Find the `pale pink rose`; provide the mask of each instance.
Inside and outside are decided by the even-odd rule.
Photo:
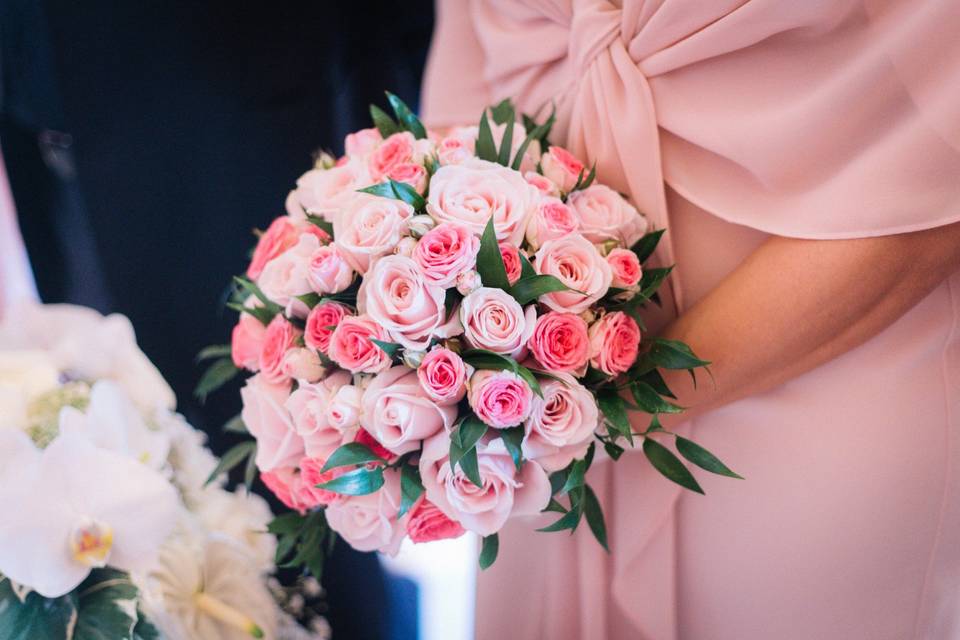
[[[397,456],[387,449],[378,441],[366,429],[360,428],[357,432],[354,442],[363,444],[369,448],[373,454],[386,461],[391,462],[396,460]]]
[[[529,221],[526,231],[525,237],[531,248],[535,250],[546,241],[561,238],[577,230],[579,226],[579,220],[572,210],[558,198],[552,197],[544,197],[536,211]]]
[[[367,128],[347,135],[344,144],[345,154],[352,157],[364,157],[368,155],[376,149],[383,139],[378,129],[374,128]]]
[[[457,277],[455,286],[458,292],[464,296],[466,296],[472,293],[482,287],[482,280],[478,272],[470,270],[470,271],[460,273]]]
[[[542,398],[534,396],[530,415],[525,424],[525,439],[522,446],[525,458],[537,461],[548,473],[565,468],[573,459],[584,457],[600,423],[599,411],[593,394],[568,374],[560,374],[560,380],[551,379],[541,383]]]
[[[317,305],[310,311],[306,321],[304,336],[305,344],[311,348],[326,353],[329,347],[330,339],[336,326],[347,316],[351,313],[349,308],[337,302],[327,301]]]
[[[591,357],[591,366],[611,376],[619,375],[631,367],[637,358],[641,336],[641,332],[636,322],[626,313],[618,311],[604,316],[592,325],[589,330]]]
[[[284,368],[284,363],[287,351],[295,347],[301,332],[280,314],[277,314],[266,328],[261,351],[259,357],[259,367],[261,374],[267,382],[274,384],[287,383],[290,378]]]
[[[329,243],[332,241],[332,238],[327,232],[311,222],[305,220],[294,223],[301,237],[304,234],[315,236],[322,246]]]
[[[326,372],[318,354],[315,350],[302,347],[295,347],[287,351],[283,360],[283,372],[287,378],[305,382],[315,382],[323,378]]]
[[[570,191],[576,184],[581,174],[585,177],[588,172],[584,164],[571,153],[562,147],[550,146],[547,151],[541,156],[540,164],[543,175],[556,184],[565,193]]]
[[[508,242],[502,242],[498,245],[500,250],[501,256],[509,283],[512,285],[521,279],[522,272],[522,264],[519,252],[517,246]]]
[[[413,163],[421,165],[425,164],[428,158],[435,160],[437,149],[436,135],[432,133],[428,132],[428,138],[417,139],[414,144]]]
[[[536,322],[536,309],[534,305],[528,306],[525,311],[511,295],[500,289],[485,287],[481,287],[464,298],[460,306],[460,320],[463,326],[464,336],[472,348],[484,349],[519,359],[525,354],[527,341],[532,333]]]
[[[327,353],[328,357],[342,367],[352,372],[378,373],[390,368],[391,360],[383,350],[371,341],[371,338],[387,343],[391,340],[380,325],[367,315],[344,317],[331,335]]]
[[[642,268],[637,255],[629,249],[615,248],[607,256],[607,261],[610,265],[613,274],[612,285],[614,287],[627,289],[635,286],[640,282],[642,275]]]
[[[455,404],[464,397],[466,390],[466,382],[469,374],[468,367],[459,355],[444,347],[436,347],[425,355],[417,370],[417,376],[424,390],[433,400],[442,405]]]
[[[344,434],[350,433],[359,425],[360,413],[362,409],[362,399],[363,393],[360,388],[351,384],[345,384],[339,388],[331,399],[326,410],[326,419],[332,427]]]
[[[299,232],[289,217],[284,216],[275,219],[260,237],[247,270],[247,276],[252,280],[258,280],[266,264],[296,244],[299,237]]]
[[[345,161],[330,169],[312,169],[298,179],[294,197],[303,212],[319,216],[333,224],[339,216],[339,212],[344,203],[352,198],[356,191],[375,182],[370,176],[364,161],[359,159],[351,160],[344,158]]]
[[[297,502],[310,509],[323,505],[329,505],[341,500],[345,497],[329,490],[319,488],[316,486],[330,481],[350,471],[352,467],[337,467],[321,473],[321,470],[326,462],[325,458],[318,458],[304,457],[300,463],[300,486],[297,495]]]
[[[307,265],[307,280],[311,288],[315,291],[322,294],[329,294],[338,293],[348,288],[354,280],[355,272],[346,259],[340,248],[334,244],[328,244],[318,248],[310,255]]]
[[[396,366],[374,378],[364,393],[361,423],[383,446],[398,455],[417,450],[422,440],[441,430],[449,430],[457,416],[456,406],[440,406],[429,397],[419,382],[416,372],[404,366]]]
[[[446,323],[445,288],[429,284],[414,260],[401,255],[391,255],[379,259],[365,277],[358,292],[357,303],[359,312],[367,315],[390,335],[389,341],[399,343],[408,349],[425,350],[433,337],[449,337],[457,331],[456,323]]]
[[[247,313],[241,313],[239,319],[232,332],[231,345],[231,356],[236,367],[255,372],[259,370],[259,359],[265,335],[265,327],[260,321]]]
[[[460,164],[475,156],[475,144],[478,130],[477,126],[456,128],[450,131],[437,145],[438,160],[441,165],[453,165]]]
[[[285,467],[267,471],[261,471],[260,478],[264,484],[285,506],[302,514],[307,511],[308,505],[301,501],[303,483],[298,470],[294,467]]]
[[[249,378],[241,391],[243,406],[241,417],[249,432],[257,440],[256,466],[263,472],[285,467],[294,467],[304,455],[304,443],[294,428],[292,420],[284,405],[289,395],[289,387],[285,385],[273,385],[266,381],[260,373]]]
[[[573,192],[568,199],[568,204],[580,220],[580,232],[590,241],[598,244],[613,239],[624,246],[631,246],[643,236],[648,227],[648,221],[620,194],[604,185],[596,184],[584,190]]]
[[[297,297],[312,292],[309,280],[309,267],[311,255],[322,249],[318,240],[314,235],[303,234],[294,246],[268,262],[261,273],[258,283],[262,291],[267,298],[288,310],[291,315],[305,317],[309,310]]]
[[[469,384],[468,401],[475,414],[485,423],[495,428],[508,428],[518,425],[529,416],[533,394],[528,384],[516,374],[510,371],[480,370],[470,378]]]
[[[559,198],[561,194],[559,187],[549,179],[535,171],[528,171],[524,173],[524,178],[529,183],[537,188],[544,196],[555,197]]]
[[[304,448],[307,456],[326,458],[344,442],[344,433],[333,425],[328,418],[328,408],[336,392],[351,381],[351,375],[344,371],[337,371],[318,383],[302,383],[286,400],[285,405],[292,418],[294,427],[304,443]]]
[[[412,161],[414,157],[414,146],[416,140],[411,132],[399,132],[393,134],[384,140],[370,155],[368,159],[368,170],[375,183],[379,182],[397,166]]]
[[[421,268],[425,280],[431,285],[448,288],[454,285],[459,274],[473,270],[476,264],[476,259],[480,244],[479,238],[470,233],[468,229],[461,225],[453,223],[443,223],[428,231],[417,244],[412,255],[413,260]]]
[[[500,438],[484,438],[477,446],[478,467],[482,486],[478,487],[467,478],[459,466],[452,470],[449,460],[450,437],[442,433],[425,442],[420,461],[420,469],[426,497],[451,519],[457,521],[466,529],[485,536],[498,532],[510,517],[537,515],[550,502],[551,488],[546,472],[536,462],[528,461],[517,471],[511,456]]]
[[[383,473],[385,481],[383,487],[374,493],[361,496],[346,496],[325,508],[325,515],[329,526],[357,551],[378,551],[395,556],[406,533],[405,521],[398,518],[400,503],[400,471],[387,470]]]
[[[408,236],[401,239],[394,251],[395,255],[400,255],[408,257],[412,257],[418,243],[417,239],[410,236]]]
[[[448,517],[435,505],[422,497],[410,511],[410,515],[407,524],[407,533],[413,543],[433,542],[438,540],[458,538],[466,532],[462,526]]]
[[[374,259],[391,253],[407,231],[408,222],[414,211],[409,205],[399,200],[357,193],[345,203],[341,213],[334,223],[336,244],[341,249],[353,268],[362,274],[366,273]]]
[[[536,326],[529,341],[529,350],[544,369],[552,373],[561,372],[584,372],[590,355],[587,323],[579,315],[552,311],[537,318]]]
[[[428,180],[428,175],[426,169],[420,164],[409,162],[395,165],[388,173],[387,177],[393,181],[407,184],[420,194],[424,193],[426,189]]]
[[[556,277],[571,289],[542,295],[538,300],[553,310],[580,314],[605,295],[612,281],[612,272],[610,266],[591,243],[579,234],[571,234],[564,237],[545,242],[535,255],[535,269],[538,273],[552,275]]]
[[[473,158],[458,165],[441,166],[431,179],[427,210],[438,222],[452,222],[462,224],[474,234],[480,236],[491,216],[498,241],[506,240],[518,245],[522,241],[528,220],[536,210],[541,196],[536,188],[525,181],[520,173],[495,163]]]

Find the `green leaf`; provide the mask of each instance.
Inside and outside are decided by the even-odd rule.
[[[271,301],[256,284],[246,278],[238,276],[234,276],[233,280],[236,286],[248,295],[253,295],[262,303],[263,307],[274,314],[278,313],[282,310],[281,306]]]
[[[256,465],[256,445],[253,451],[248,457],[244,473],[244,485],[247,491],[250,492],[256,477],[257,468]]]
[[[582,506],[582,502],[581,505],[576,507],[572,505],[570,510],[568,511],[556,521],[545,527],[537,529],[538,532],[555,532],[569,529],[574,530],[578,525],[583,513]]]
[[[222,431],[230,433],[248,434],[248,430],[243,422],[242,415],[238,414],[225,423],[222,428]]]
[[[587,467],[586,461],[581,459],[573,461],[565,483],[559,494],[566,494],[580,487],[584,486],[584,478]]]
[[[75,622],[77,615],[77,605],[75,592],[56,598],[45,598],[32,591],[27,594],[22,603],[15,593],[9,580],[0,576],[0,640],[63,640],[69,637],[67,631]]]
[[[606,530],[602,508],[593,490],[589,485],[585,485],[584,510],[584,514],[590,529],[603,548],[609,552]]]
[[[482,235],[480,247],[477,257],[477,269],[484,287],[498,288],[510,292],[510,285],[496,236],[492,215],[486,225]]]
[[[626,405],[623,399],[615,389],[607,388],[603,388],[598,391],[596,395],[598,404],[606,419],[613,427],[617,433],[625,437],[632,446],[633,442],[632,430],[626,410]]]
[[[424,488],[418,467],[416,465],[404,464],[401,468],[401,502],[399,512],[397,517],[400,518],[409,511],[424,492]]]
[[[548,504],[541,512],[556,512],[566,514],[568,510],[554,498],[552,496]]]
[[[565,484],[568,475],[573,463],[564,469],[552,473],[549,477],[551,488],[551,495],[555,495],[559,493]]]
[[[198,362],[209,359],[227,357],[231,357],[232,351],[231,345],[227,344],[221,345],[213,345],[203,348],[196,357],[196,361]]]
[[[482,486],[482,480],[480,476],[476,448],[476,444],[488,430],[488,426],[473,415],[468,415],[456,428],[451,435],[450,456],[450,463],[452,470],[458,463],[465,476],[478,486]]]
[[[646,234],[630,248],[637,256],[641,263],[648,259],[653,253],[665,232],[665,229],[659,229]]]
[[[523,278],[515,283],[508,291],[516,300],[519,304],[524,305],[529,303],[537,299],[541,296],[550,293],[560,291],[570,290],[570,288],[560,280],[554,276],[550,275],[535,275],[535,276]]]
[[[370,337],[370,341],[383,351],[388,357],[393,358],[401,348],[401,344],[381,341]]]
[[[635,380],[630,385],[630,389],[633,397],[638,407],[643,411],[650,414],[663,413],[669,413],[673,414],[682,412],[683,408],[664,399],[648,384],[639,380]]]
[[[375,454],[367,445],[357,442],[352,442],[340,446],[331,454],[322,468],[321,473],[340,467],[359,465],[374,462],[381,463],[385,461]]]
[[[413,134],[418,139],[423,139],[427,138],[427,133],[425,127],[404,102],[394,94],[386,91],[386,95],[400,125]]]
[[[356,190],[359,192],[390,199],[398,199],[397,195],[394,190],[390,182],[383,182],[375,184]]]
[[[304,523],[306,518],[295,512],[289,512],[275,517],[267,526],[268,532],[275,535],[282,535],[293,534],[300,530]]]
[[[512,148],[513,134],[515,122],[512,118],[507,123],[501,143],[497,162],[505,167],[509,167]]]
[[[498,158],[496,147],[488,119],[486,109],[484,109],[479,123],[478,132],[478,138],[475,145],[475,151],[478,158],[492,162],[496,162]]]
[[[332,238],[334,237],[334,229],[332,223],[319,216],[310,214],[306,214],[306,217],[309,222],[322,230]]]
[[[535,125],[533,121],[528,117],[524,115],[524,125],[528,132],[526,137],[518,149],[511,166],[515,170],[519,170],[526,152],[530,144],[536,139],[543,145],[555,121],[555,116],[556,110],[554,104],[551,114],[545,122],[540,125]]]
[[[488,536],[483,537],[481,553],[479,557],[479,565],[482,571],[488,568],[495,562],[498,554],[499,545],[498,534],[495,533]]]
[[[731,470],[713,454],[698,444],[690,440],[677,435],[676,438],[676,447],[679,453],[690,462],[705,470],[716,474],[738,479],[743,479],[742,477]]]
[[[499,430],[499,434],[503,441],[514,462],[516,468],[519,472],[523,460],[522,451],[522,442],[525,435],[525,428],[522,424],[514,427]]]
[[[676,397],[666,383],[659,371],[654,369],[637,378],[637,379],[648,384],[660,395],[676,399]]]
[[[382,487],[384,483],[383,466],[377,466],[372,468],[360,467],[319,485],[319,488],[343,495],[358,496],[374,493]]]
[[[194,392],[195,397],[203,403],[209,394],[218,389],[238,375],[240,371],[234,364],[231,358],[223,358],[213,362],[201,377]]]
[[[543,397],[543,393],[538,381],[532,371],[525,367],[518,365],[515,371],[515,373],[521,377],[527,384],[530,387],[534,394],[541,398]]]
[[[702,494],[704,493],[702,489],[694,477],[679,459],[668,449],[648,436],[643,443],[643,452],[656,470],[670,480],[689,490]]]
[[[218,463],[209,476],[206,481],[205,486],[212,482],[223,473],[226,473],[238,465],[249,456],[255,455],[256,447],[256,443],[252,441],[248,441],[237,444],[227,451],[220,459]]]
[[[138,591],[126,574],[112,569],[96,569],[78,588],[78,614],[72,640],[121,640],[131,638],[138,619],[137,608]]]
[[[491,114],[495,123],[499,125],[515,120],[515,112],[514,107],[510,99],[506,98],[490,109]]]
[[[512,358],[481,349],[472,349],[461,355],[464,361],[477,369],[498,370],[508,370],[522,378],[536,395],[543,397],[541,388],[533,372],[529,369],[520,365]]]
[[[396,122],[385,112],[375,105],[370,105],[370,113],[374,124],[379,131],[382,137],[386,138],[393,134],[401,130]]]
[[[521,252],[519,254],[521,262],[521,279],[525,279],[533,277],[538,275],[530,262],[526,256]]]
[[[653,295],[672,271],[673,266],[665,268],[655,268],[642,270],[644,271],[639,284],[641,298],[648,298]]]
[[[133,631],[133,640],[161,640],[159,630],[150,622],[142,611],[137,609],[138,619]]]
[[[256,319],[265,326],[269,324],[277,313],[275,312],[263,307],[249,307],[245,306],[241,303],[233,302],[227,302],[225,306],[239,313],[246,313]]]
[[[663,338],[655,338],[646,356],[652,363],[659,367],[676,370],[681,369],[689,369],[709,365],[710,362],[698,358],[686,344],[682,342]]]
[[[396,198],[408,204],[417,211],[421,211],[425,209],[426,205],[426,200],[410,185],[404,182],[400,182],[390,179],[389,183],[393,190]]]
[[[604,447],[608,455],[615,461],[619,459],[626,449],[612,442],[604,441]]]

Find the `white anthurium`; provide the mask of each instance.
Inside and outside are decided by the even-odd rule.
[[[86,439],[68,434],[57,437],[43,450],[38,449],[26,434],[17,430],[0,430],[0,513],[5,514],[0,524],[0,573],[45,597],[58,597],[76,588],[95,567],[109,566],[126,571],[146,571],[154,564],[161,544],[170,532],[182,508],[175,490],[163,476],[140,463],[120,454],[96,447]]]
[[[59,372],[54,362],[47,353],[39,350],[27,349],[0,350],[0,428],[25,428],[28,420],[27,411],[31,399],[57,388],[59,381]]]
[[[164,637],[212,640],[243,640],[251,638],[275,639],[279,609],[267,587],[259,565],[240,544],[224,536],[204,533],[196,524],[183,523],[176,533],[162,547],[158,567],[146,574],[134,574],[133,578],[143,596],[142,605],[147,616],[158,628]]]
[[[217,533],[233,539],[245,547],[253,560],[262,570],[271,571],[274,564],[276,548],[276,537],[267,533],[267,526],[273,517],[267,502],[261,497],[238,488],[236,492],[229,492],[222,489],[211,487],[212,491],[204,492],[204,499],[196,505],[193,511],[199,520],[208,531]]]
[[[70,434],[85,438],[98,447],[126,455],[154,469],[160,469],[165,466],[170,448],[170,435],[149,427],[136,407],[117,384],[111,381],[99,381],[92,387],[89,404],[84,412],[69,406],[62,408],[60,415],[60,434]]]

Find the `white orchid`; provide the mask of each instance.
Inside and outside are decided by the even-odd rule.
[[[108,565],[126,571],[146,571],[155,561],[160,545],[170,532],[181,508],[176,492],[163,476],[134,460],[114,452],[98,448],[85,439],[72,434],[59,435],[45,450],[39,450],[22,430],[0,430],[0,513],[5,514],[0,526],[0,573],[46,597],[58,597],[77,587],[93,568]]]
[[[27,424],[27,409],[31,399],[57,387],[59,383],[59,373],[52,359],[42,350],[20,350],[0,351],[0,428],[25,428]]]

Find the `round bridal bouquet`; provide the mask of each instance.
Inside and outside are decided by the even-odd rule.
[[[645,266],[664,230],[651,230],[644,216],[568,150],[548,143],[553,115],[541,123],[517,113],[509,100],[484,111],[478,125],[430,132],[399,99],[388,93],[394,116],[371,106],[374,127],[347,135],[343,158],[321,154],[287,198],[286,212],[261,233],[245,276],[237,278],[232,308],[240,313],[227,356],[213,365],[200,383],[204,394],[242,370],[250,374],[243,388],[241,421],[253,439],[233,458],[251,457],[264,483],[292,510],[271,525],[294,562],[315,561],[321,541],[334,531],[357,549],[395,552],[405,536],[420,543],[474,532],[483,537],[480,566],[490,566],[497,554],[498,532],[509,519],[553,510],[559,516],[542,531],[574,530],[583,518],[602,545],[607,546],[601,505],[584,478],[599,446],[614,460],[635,443],[664,476],[696,492],[701,488],[680,457],[710,472],[736,475],[698,444],[664,430],[656,416],[681,411],[658,369],[690,369],[708,365],[680,342],[645,336],[641,313],[671,270]],[[641,431],[627,418],[630,410],[650,416]]]
[[[203,445],[204,437],[175,412],[173,392],[137,345],[128,319],[117,315],[104,317],[93,310],[65,305],[26,305],[12,310],[0,327],[0,571],[0,637],[36,640],[141,640],[168,639],[313,638],[280,609],[267,583],[276,547],[275,537],[265,533],[271,515],[265,501],[251,494],[226,492],[221,482],[204,483],[218,474],[217,461]]]

